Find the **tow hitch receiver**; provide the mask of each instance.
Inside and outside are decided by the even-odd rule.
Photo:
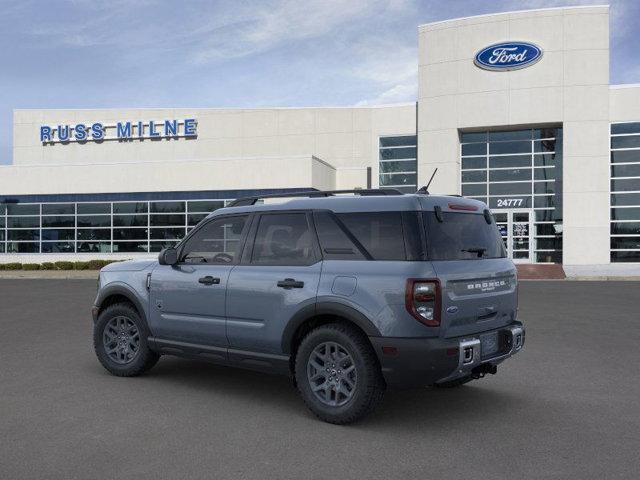
[[[483,378],[487,374],[497,374],[497,366],[490,363],[486,363],[480,365],[476,367],[472,370],[472,377],[475,379]]]

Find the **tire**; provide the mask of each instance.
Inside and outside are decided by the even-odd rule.
[[[329,324],[318,327],[307,334],[300,343],[295,360],[295,377],[298,390],[307,407],[320,419],[326,422],[340,425],[352,423],[371,413],[383,398],[385,386],[376,356],[365,335],[355,328],[345,324]]]
[[[159,359],[159,355],[151,350],[148,345],[149,330],[145,322],[133,306],[127,303],[119,303],[108,306],[101,312],[95,325],[93,337],[94,349],[98,359],[105,369],[114,375],[124,377],[136,376],[144,373],[154,366]]]
[[[456,388],[461,386],[473,380],[473,376],[467,376],[458,379],[433,385],[436,388]]]

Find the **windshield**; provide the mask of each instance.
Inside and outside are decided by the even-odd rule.
[[[463,260],[497,258],[506,258],[506,252],[499,232],[494,222],[487,224],[484,215],[465,213],[442,212],[442,223],[437,219],[435,212],[424,212],[428,254],[430,260]]]

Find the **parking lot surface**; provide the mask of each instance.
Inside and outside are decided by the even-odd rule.
[[[136,378],[117,378],[108,374],[96,360],[92,351],[90,308],[95,292],[95,280],[0,280],[0,478],[88,479],[93,478],[183,479],[192,478],[300,479],[455,478],[484,479],[603,479],[640,477],[640,282],[522,282],[520,289],[520,316],[527,324],[527,342],[523,352],[500,367],[498,373],[458,389],[390,392],[374,415],[355,425],[340,427],[319,422],[306,409],[287,379],[164,356],[149,374]]]

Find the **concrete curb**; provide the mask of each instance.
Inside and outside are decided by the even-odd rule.
[[[97,279],[100,271],[94,270],[67,271],[61,270],[35,270],[33,271],[17,270],[11,271],[0,271],[0,279]]]

